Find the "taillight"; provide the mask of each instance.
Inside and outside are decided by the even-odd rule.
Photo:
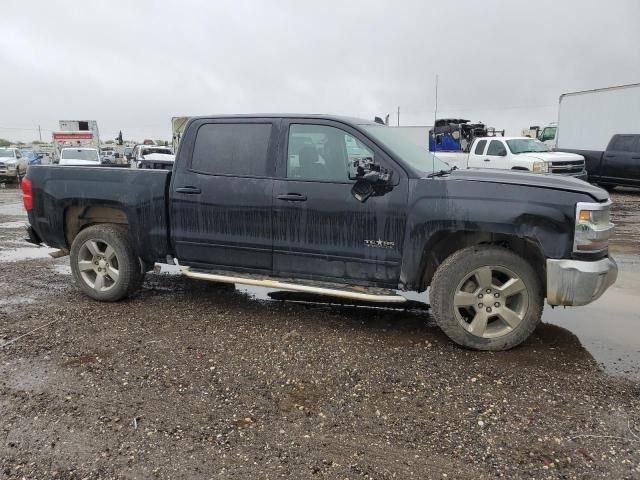
[[[32,210],[33,206],[32,183],[29,179],[25,178],[21,181],[21,186],[23,194],[23,201],[25,209],[28,211]]]

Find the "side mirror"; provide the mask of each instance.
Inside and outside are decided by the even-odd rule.
[[[41,160],[43,158],[43,154],[38,154],[37,157],[37,159]]]
[[[120,157],[120,153],[115,153],[114,156],[115,159],[119,159]]]
[[[373,185],[389,183],[391,180],[392,172],[377,164],[376,165],[371,157],[361,157],[353,160],[349,167],[349,180],[364,181]]]
[[[353,160],[349,167],[349,179],[357,181],[352,188],[352,194],[359,202],[365,202],[369,197],[377,195],[382,195],[391,189],[392,171],[374,163],[372,158],[368,157],[361,157]]]
[[[503,149],[498,152],[498,156],[507,156],[507,152],[506,149]]]

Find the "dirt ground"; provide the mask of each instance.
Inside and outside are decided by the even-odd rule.
[[[441,479],[514,478],[640,478],[640,381],[606,375],[571,331],[544,322],[525,344],[509,352],[481,353],[463,350],[446,339],[422,308],[406,311],[258,299],[245,292],[165,274],[149,274],[142,291],[133,298],[114,304],[97,303],[80,294],[72,284],[67,257],[55,260],[21,242],[23,216],[16,191],[0,189],[0,479],[215,478]],[[640,192],[614,192],[614,221],[619,225],[614,247],[627,255],[638,256]]]

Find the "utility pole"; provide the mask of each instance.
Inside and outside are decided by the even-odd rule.
[[[397,125],[399,128],[400,124],[400,106],[398,106],[397,109]]]
[[[42,142],[41,127],[42,126],[38,125],[39,139],[40,142]]]

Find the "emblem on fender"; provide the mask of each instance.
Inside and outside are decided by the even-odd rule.
[[[385,248],[387,249],[395,247],[395,243],[391,241],[381,240],[382,239],[374,240],[370,240],[366,239],[364,240],[365,246],[373,248]]]

